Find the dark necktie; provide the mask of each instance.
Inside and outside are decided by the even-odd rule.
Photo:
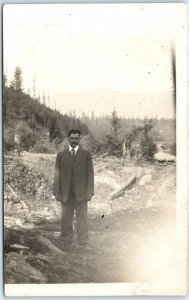
[[[71,151],[71,157],[73,163],[75,159],[75,149],[73,147]]]

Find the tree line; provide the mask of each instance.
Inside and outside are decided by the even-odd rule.
[[[128,134],[135,128],[143,125],[143,121],[146,120],[151,121],[154,125],[152,129],[152,132],[155,142],[167,142],[172,143],[175,141],[176,123],[176,119],[154,118],[146,117],[143,119],[135,117],[126,117],[128,118],[119,117],[120,121],[120,127],[119,136],[121,139]],[[88,127],[90,131],[95,137],[99,139],[103,137],[111,132],[111,128],[110,124],[112,115],[96,116],[93,112],[90,117],[84,114],[81,116],[80,120],[85,123]],[[139,141],[138,137],[135,138]]]
[[[85,135],[89,133],[88,126],[78,119],[67,115],[63,115],[56,110],[52,110],[44,104],[40,103],[38,99],[34,99],[28,94],[23,91],[23,87],[22,72],[20,67],[16,67],[14,77],[9,86],[8,87],[6,76],[3,77],[3,110],[4,132],[4,142],[5,150],[12,150],[15,145],[15,134],[19,135],[21,149],[42,152],[54,151],[52,144],[53,141],[56,146],[62,142],[67,135],[68,131],[73,128],[77,128]]]
[[[126,153],[131,158],[139,151],[140,155],[146,159],[151,159],[156,151],[156,143],[161,142],[171,145],[173,154],[176,154],[175,133],[175,128],[176,124],[175,120],[159,119],[146,118],[142,120],[138,118],[123,118],[119,117],[115,108],[109,116],[97,117],[93,112],[90,117],[83,113],[80,119],[70,113],[62,115],[59,111],[47,107],[45,101],[41,103],[39,98],[33,97],[28,93],[23,92],[23,87],[22,72],[20,67],[16,67],[13,79],[8,87],[6,76],[3,77],[3,100],[4,134],[4,144],[5,150],[13,150],[19,143],[19,149],[28,151],[48,153],[54,153],[63,148],[67,143],[67,134],[70,129],[75,128],[79,129],[82,133],[82,138],[81,143],[83,147],[89,150],[94,154],[101,155],[105,154],[110,155],[122,156]],[[137,148],[132,146],[138,144]]]

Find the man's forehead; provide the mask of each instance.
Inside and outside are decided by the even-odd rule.
[[[79,138],[80,137],[78,133],[73,134],[72,132],[70,135],[70,138]]]

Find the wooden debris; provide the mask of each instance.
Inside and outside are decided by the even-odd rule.
[[[39,241],[46,246],[49,250],[55,254],[61,255],[65,256],[67,253],[63,251],[58,248],[47,238],[41,235],[38,238]]]
[[[124,190],[132,184],[136,179],[136,171],[135,173],[131,175],[125,183],[121,185],[121,187],[112,193],[110,197],[110,200],[116,199],[123,191],[124,193]]]
[[[29,249],[29,247],[18,244],[12,244],[11,243],[10,248],[19,249]]]
[[[20,218],[10,217],[4,217],[4,227],[6,228],[17,227],[21,227],[23,228],[24,226],[22,220]]]
[[[6,184],[8,188],[12,193],[19,201],[23,206],[25,209],[29,210],[28,206],[27,206],[23,200],[21,199],[20,198],[9,185],[10,184]]]
[[[154,158],[158,161],[163,161],[172,162],[176,162],[176,156],[170,154],[170,153],[159,151],[161,152],[156,153],[154,156]]]

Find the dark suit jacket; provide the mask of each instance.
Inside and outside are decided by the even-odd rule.
[[[79,147],[75,158],[74,169],[74,186],[77,203],[78,202],[86,201],[86,194],[94,194],[94,173],[92,160],[91,153]],[[67,202],[70,188],[71,178],[71,160],[70,156],[69,149],[67,149],[58,153],[56,158],[55,171],[53,191],[54,195],[61,195],[62,202]]]

